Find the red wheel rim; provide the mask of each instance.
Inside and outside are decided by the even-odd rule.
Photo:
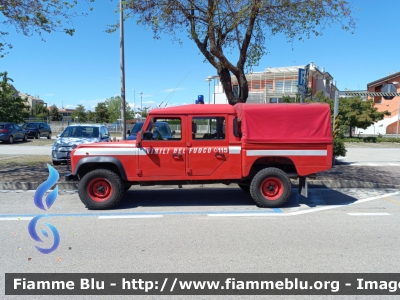
[[[96,178],[92,180],[91,180],[88,186],[87,190],[89,195],[93,201],[98,202],[102,202],[106,201],[111,197],[112,193],[112,187],[111,183],[107,180],[103,178]]]
[[[279,199],[282,195],[284,191],[284,188],[281,180],[275,177],[271,177],[266,179],[265,179],[261,185],[261,192],[266,199],[269,200],[273,201]]]

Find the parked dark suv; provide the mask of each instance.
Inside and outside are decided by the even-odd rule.
[[[11,122],[0,122],[0,140],[11,144],[16,140],[21,140],[25,142],[27,139],[27,134],[25,130],[16,124]]]
[[[51,140],[51,136],[52,132],[50,127],[47,123],[43,122],[28,122],[30,123],[26,123],[23,127],[27,132],[28,136],[28,138],[34,138],[38,139],[42,137],[46,137]]]

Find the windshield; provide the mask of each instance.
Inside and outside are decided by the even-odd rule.
[[[70,126],[72,127],[67,127],[64,131],[60,136],[63,137],[84,138],[95,138],[99,137],[99,129],[98,127],[84,126]]]
[[[140,123],[136,123],[133,127],[131,132],[130,135],[135,135],[142,129],[144,122],[138,122]]]

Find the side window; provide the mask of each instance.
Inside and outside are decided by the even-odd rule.
[[[108,129],[105,127],[103,127],[104,131],[104,136],[108,137],[110,135]]]
[[[181,118],[153,118],[146,129],[144,133],[144,140],[182,140],[181,122]]]
[[[20,127],[18,125],[14,124],[13,125],[14,129],[19,130],[20,130]]]
[[[237,117],[236,116],[233,120],[233,132],[235,137],[241,137],[241,122],[239,118]]]
[[[225,117],[196,117],[192,119],[192,140],[205,139],[225,139]]]

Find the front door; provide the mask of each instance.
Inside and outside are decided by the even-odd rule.
[[[143,139],[141,143],[141,148],[139,152],[138,175],[143,178],[148,177],[156,177],[161,180],[178,180],[184,178],[172,178],[175,176],[185,176],[186,162],[186,152],[184,135],[183,120],[185,117],[169,117],[154,117],[148,125],[147,128],[143,128]]]

